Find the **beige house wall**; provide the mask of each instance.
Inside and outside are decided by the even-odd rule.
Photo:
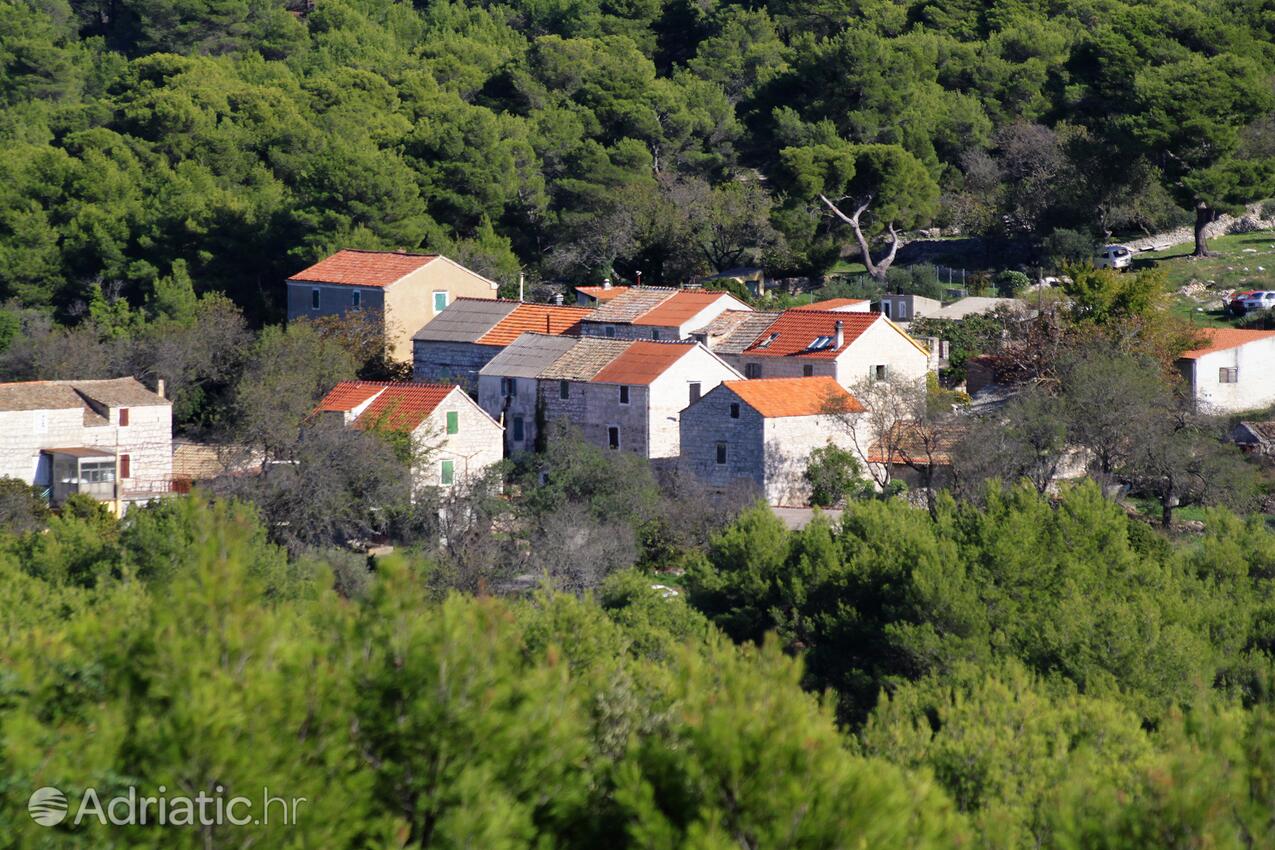
[[[413,433],[413,441],[422,458],[413,469],[413,479],[418,487],[441,486],[441,467],[444,460],[452,460],[454,467],[453,486],[464,484],[480,477],[492,466],[503,459],[503,429],[461,390],[457,389],[447,396]],[[449,436],[446,431],[447,414],[450,410],[458,413],[458,433]]]
[[[496,299],[498,289],[497,284],[442,256],[385,288],[385,307],[391,357],[401,362],[413,362],[413,335],[434,318],[439,313],[434,308],[434,292],[446,291],[448,305],[460,297],[487,299]]]

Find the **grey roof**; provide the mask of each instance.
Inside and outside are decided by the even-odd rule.
[[[576,344],[578,338],[534,333],[524,333],[501,351],[480,370],[478,374],[511,377],[536,378]]]
[[[700,332],[707,334],[709,349],[719,355],[740,354],[747,348],[780,316],[781,312],[745,311],[726,311]]]
[[[503,300],[458,298],[412,336],[414,340],[448,342],[474,342],[517,308],[520,302]]]
[[[149,390],[133,377],[93,380],[35,381],[0,384],[0,411],[68,409],[84,407],[89,400],[105,407],[119,407],[169,405],[169,401]]]
[[[1239,423],[1239,425],[1235,430],[1242,428],[1246,429],[1256,438],[1262,442],[1275,444],[1275,420],[1267,421],[1250,421],[1246,420]]]
[[[615,323],[630,323],[659,305],[680,291],[674,288],[652,287],[634,287],[599,306],[585,321]]]
[[[1023,306],[1023,302],[1017,299],[992,297],[970,296],[959,300],[939,309],[925,313],[924,318],[930,318],[959,320],[969,316],[982,314],[1001,306]]]
[[[590,380],[631,345],[634,341],[603,338],[582,337],[573,341],[573,346],[551,365],[540,373],[539,378],[554,380]]]

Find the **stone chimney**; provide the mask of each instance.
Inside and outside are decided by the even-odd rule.
[[[554,296],[554,304],[558,306],[562,306],[564,301],[564,297],[562,293],[556,293]]]
[[[160,398],[166,398],[166,381],[162,378],[157,378],[155,392]]]
[[[837,320],[834,325],[835,331],[835,343],[834,348],[838,350],[841,349],[844,344],[844,324],[842,320]]]
[[[612,287],[612,283],[610,278],[604,278],[602,288],[605,290],[610,290]]]

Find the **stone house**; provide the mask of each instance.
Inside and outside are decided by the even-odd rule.
[[[750,307],[728,293],[723,292],[652,287],[631,287],[621,294],[608,300],[581,321],[581,335],[608,338],[639,340],[681,340],[690,338],[726,311],[751,311]]]
[[[502,428],[473,401],[460,386],[409,382],[347,381],[335,386],[315,409],[319,416],[336,416],[347,427],[384,430],[410,434],[413,447],[420,457],[411,470],[413,487],[456,486],[479,477],[490,467],[502,460]]]
[[[864,380],[897,379],[923,381],[930,367],[930,351],[880,313],[803,310],[787,310],[777,317],[746,345],[738,332],[719,341],[715,351],[749,378],[831,376],[847,389]]]
[[[831,376],[803,377],[724,381],[681,414],[681,465],[711,487],[724,488],[741,478],[758,485],[770,505],[796,506],[809,503],[809,487],[804,475],[813,450],[831,444],[853,452],[855,443],[843,414],[862,412],[864,407]]]
[[[592,312],[586,308],[527,303],[505,300],[482,300],[463,298],[455,301],[413,336],[413,378],[418,381],[459,383],[472,393],[476,390],[480,370],[495,356],[524,333],[579,336],[581,319]]]
[[[578,286],[574,288],[577,306],[588,307],[596,307],[609,301],[629,291],[630,287],[625,285],[615,286],[608,280],[601,285]]]
[[[442,312],[457,298],[496,299],[499,285],[443,256],[395,251],[372,251],[344,249],[295,274],[287,280],[287,317],[289,321],[309,317],[342,316],[357,310],[375,311],[384,319],[390,356],[401,362],[409,362],[413,356],[412,335]]]
[[[172,492],[172,429],[171,402],[130,377],[106,380],[37,381],[0,384],[0,475],[18,479],[41,489],[49,503],[56,506],[72,494],[81,493],[109,504],[117,515],[131,506]]]
[[[526,335],[486,366],[480,375],[479,397],[486,411],[494,416],[503,413],[522,439],[509,439],[514,450],[533,448],[540,428],[562,420],[579,429],[588,441],[605,448],[635,452],[651,459],[675,458],[680,452],[679,414],[685,407],[723,381],[740,378],[739,372],[695,341],[667,342],[582,337],[555,358],[556,346],[535,335]]]
[[[879,304],[881,313],[892,320],[905,323],[917,318],[927,317],[942,308],[940,300],[913,294],[892,293],[882,295]]]
[[[1260,409],[1275,404],[1275,331],[1245,330],[1230,328],[1200,328],[1205,342],[1199,347],[1184,353],[1177,363],[1194,401],[1204,412],[1229,413]]]
[[[1275,457],[1275,421],[1240,421],[1230,432],[1230,439],[1245,452],[1264,456]]]

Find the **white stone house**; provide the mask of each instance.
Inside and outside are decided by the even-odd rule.
[[[891,379],[923,381],[930,367],[930,351],[880,313],[828,311],[799,309],[785,311],[734,354],[724,343],[718,350],[724,358],[749,378],[831,376],[844,387],[851,388],[862,381]]]
[[[350,427],[409,433],[419,458],[411,471],[414,487],[451,487],[471,481],[502,460],[502,428],[458,386],[407,382],[348,381],[335,386],[320,403],[316,412],[320,415],[339,416],[343,424]]]
[[[40,487],[51,504],[57,505],[73,494],[82,493],[109,504],[118,515],[132,505],[172,492],[172,429],[171,402],[130,377],[106,380],[38,381],[0,384],[0,474]]]
[[[1213,413],[1229,413],[1260,409],[1275,404],[1275,331],[1247,330],[1228,328],[1201,328],[1206,343],[1195,349],[1184,353],[1177,364],[1189,389],[1191,397],[1202,411]]]
[[[664,341],[689,339],[726,311],[751,311],[750,307],[727,292],[649,287],[630,287],[624,292],[604,302],[581,321],[582,335],[618,339]]]
[[[470,392],[475,392],[479,370],[523,333],[580,336],[580,320],[593,312],[587,308],[528,303],[506,300],[483,300],[463,298],[455,301],[413,336],[413,378],[418,381],[462,384]]]
[[[831,376],[779,378],[723,382],[682,413],[680,420],[682,466],[710,486],[722,489],[742,478],[760,487],[768,504],[790,506],[808,504],[810,491],[804,476],[812,451],[830,444],[855,452],[855,442],[848,429],[853,418],[845,415],[863,412],[863,406]]]
[[[582,337],[559,354],[553,342],[527,334],[484,368],[480,376],[479,398],[489,414],[506,416],[512,451],[533,448],[540,427],[564,421],[580,430],[586,440],[605,448],[634,452],[651,459],[675,458],[680,452],[679,416],[683,409],[723,381],[742,377],[731,366],[696,341],[665,342]]]

